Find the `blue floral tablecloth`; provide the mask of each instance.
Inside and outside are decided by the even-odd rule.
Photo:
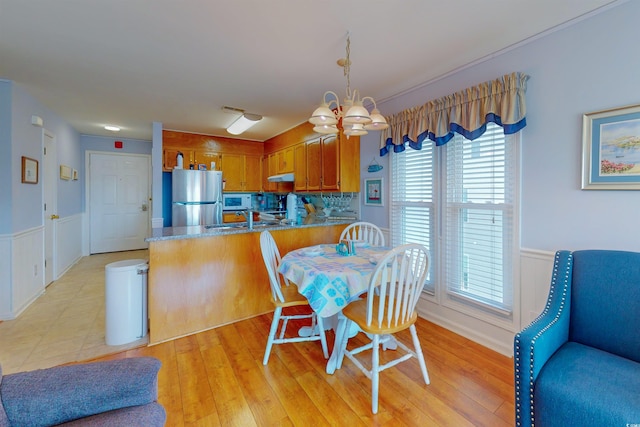
[[[374,247],[368,246],[356,248],[356,255],[342,256],[337,253],[334,245],[319,245],[313,247],[297,249],[286,254],[282,259],[278,270],[286,278],[297,285],[299,292],[307,298],[313,310],[322,317],[327,317],[337,314],[351,301],[367,289],[370,275],[375,270],[375,260],[388,251],[388,247]]]

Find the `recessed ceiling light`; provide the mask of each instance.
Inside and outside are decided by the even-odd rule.
[[[106,125],[105,127],[104,125],[104,129],[115,132],[119,132],[120,131],[120,127],[110,125]]]

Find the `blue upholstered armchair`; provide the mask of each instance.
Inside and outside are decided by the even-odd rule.
[[[0,427],[15,426],[51,426],[56,425],[75,426],[144,427],[163,426],[166,418],[165,410],[157,401],[157,375],[161,365],[158,359],[147,357],[140,357],[56,367],[28,372],[10,374],[3,376],[0,368]]]
[[[541,315],[514,338],[516,426],[619,426],[640,425],[640,253],[603,250],[584,250],[575,252],[561,251],[556,253],[551,285],[547,303]]]

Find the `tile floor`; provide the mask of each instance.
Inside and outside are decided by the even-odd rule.
[[[48,286],[45,293],[29,306],[17,319],[0,322],[0,363],[5,374],[49,367],[71,362],[87,360],[147,344],[148,336],[121,346],[107,346],[105,340],[105,266],[112,262],[130,259],[148,259],[148,250],[142,250],[93,255],[84,257],[60,278]]]

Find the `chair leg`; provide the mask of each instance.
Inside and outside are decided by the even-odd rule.
[[[276,307],[274,311],[272,323],[271,325],[267,343],[263,360],[263,365],[267,365],[278,327],[282,311],[282,307]]]
[[[378,411],[379,377],[379,335],[375,334],[374,333],[372,343],[372,366],[371,370],[372,392],[372,413],[376,415]]]
[[[327,359],[329,358],[328,349],[325,332],[324,325],[322,317],[316,315],[317,323],[316,327],[318,328],[323,352],[324,358]]]
[[[415,325],[410,325],[410,331],[412,336],[415,349],[416,355],[419,361],[419,362],[425,382],[428,386],[430,383],[430,381],[427,369],[426,364],[419,340],[417,334],[416,330]]]
[[[349,326],[351,322],[349,319],[341,315],[338,321],[338,326],[336,332],[335,346],[338,347],[333,351],[336,352],[337,350],[336,366],[337,370],[341,368],[349,338],[348,333]]]

